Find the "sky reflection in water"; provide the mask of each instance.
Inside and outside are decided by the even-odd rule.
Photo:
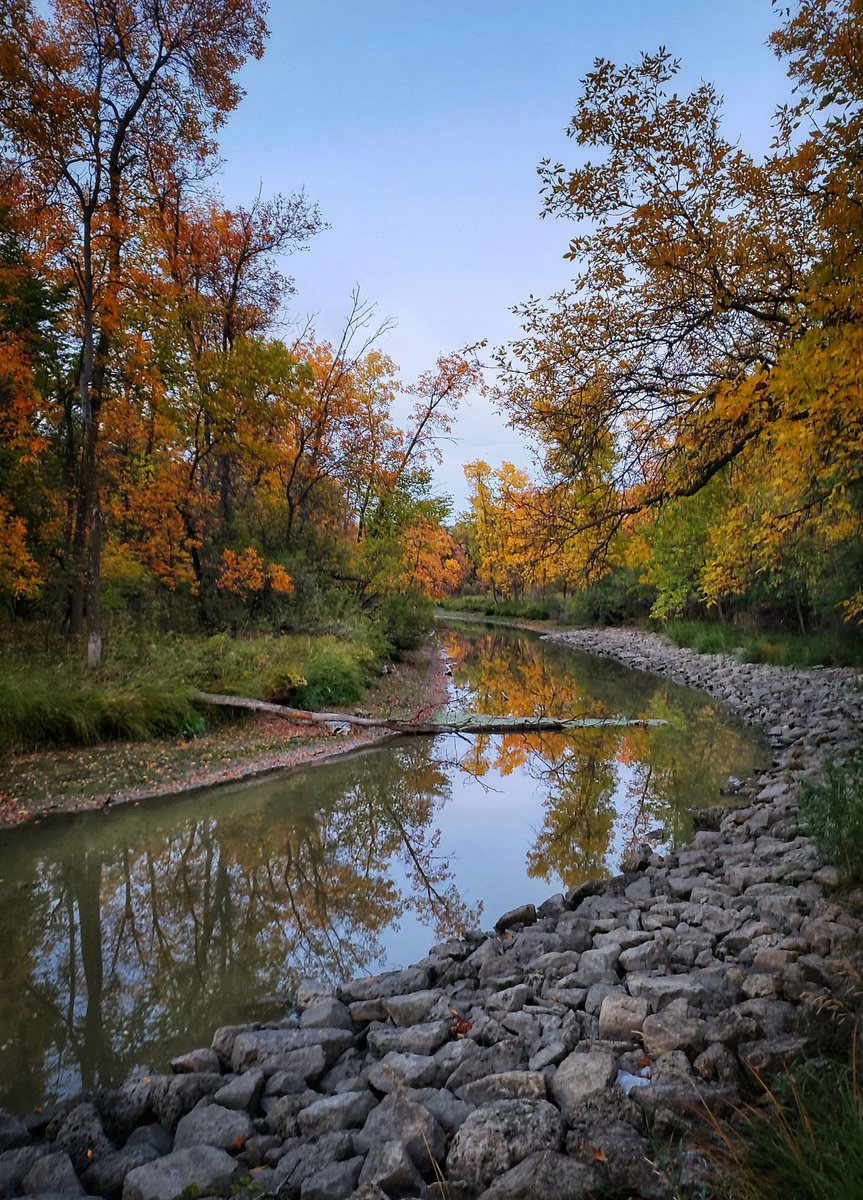
[[[0,1105],[22,1112],[49,1096],[122,1080],[134,1065],[163,1069],[172,1054],[208,1043],[215,1025],[278,1015],[302,975],[339,979],[419,959],[436,938],[463,927],[487,927],[506,909],[614,871],[622,851],[634,837],[686,837],[689,805],[714,801],[729,774],[744,774],[762,762],[764,751],[752,733],[732,724],[710,699],[660,680],[502,628],[452,624],[439,635],[454,664],[454,705],[486,713],[661,716],[668,725],[556,734],[407,739],[302,772],[13,831],[0,840]]]

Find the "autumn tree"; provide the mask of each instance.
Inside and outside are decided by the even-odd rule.
[[[682,96],[674,88],[680,65],[664,48],[622,68],[600,59],[583,82],[583,92],[567,132],[586,157],[575,169],[546,160],[541,166],[545,214],[577,223],[565,255],[578,267],[573,286],[546,303],[533,299],[519,311],[525,333],[498,357],[502,373],[500,397],[514,426],[541,440],[548,479],[539,515],[559,543],[587,531],[601,551],[633,513],[693,495],[730,464],[748,463],[756,445],[772,446],[772,474],[783,477],[773,514],[781,538],[786,511],[803,512],[815,520],[853,491],[859,496],[863,431],[859,368],[861,352],[861,202],[859,165],[863,100],[860,0],[801,0],[783,15],[772,45],[788,62],[795,89],[794,103],[779,111],[773,148],[758,160],[723,133],[721,100],[710,83]],[[558,502],[575,484],[578,502]]]
[[[76,303],[67,334],[74,350],[79,432],[77,445],[75,502],[65,548],[70,584],[70,629],[75,635],[88,625],[88,660],[96,665],[101,655],[100,586],[103,512],[100,497],[100,430],[114,385],[113,375],[126,327],[125,309],[136,288],[134,269],[139,229],[150,201],[146,169],[151,145],[160,143],[175,162],[201,162],[213,149],[213,133],[242,96],[234,77],[247,56],[263,53],[265,4],[256,0],[56,0],[49,17],[38,16],[29,0],[4,0],[0,14],[2,96],[0,114],[7,177],[13,177],[40,236],[45,262],[56,275],[72,281]]]

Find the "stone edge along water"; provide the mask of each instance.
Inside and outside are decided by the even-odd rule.
[[[752,1074],[764,1080],[815,1050],[813,1031],[825,1001],[841,987],[861,932],[860,910],[829,898],[838,877],[797,826],[795,793],[800,779],[818,775],[824,755],[846,756],[862,723],[861,676],[846,669],[791,670],[680,650],[655,635],[613,630],[560,633],[554,640],[702,689],[766,730],[774,765],[757,780],[754,802],[723,814],[718,829],[699,831],[690,847],[662,858],[644,845],[631,854],[624,875],[503,914],[493,930],[442,942],[412,968],[350,982],[334,990],[307,980],[298,991],[299,1018],[217,1029],[211,1045],[174,1059],[170,1075],[138,1075],[119,1088],[81,1093],[22,1121],[0,1113],[0,1197],[103,1197],[107,1200],[183,1200],[242,1192],[291,1200],[395,1200],[399,1197],[567,1200],[589,1197],[668,1198],[710,1185],[711,1161],[703,1153],[706,1114],[720,1117],[734,1106]],[[657,1161],[657,1143],[672,1145],[666,1166]]]

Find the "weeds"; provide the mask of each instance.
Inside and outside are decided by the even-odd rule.
[[[141,740],[172,734],[196,735],[205,731],[205,716],[191,698],[195,690],[244,695],[310,709],[356,702],[374,676],[380,657],[380,646],[336,637],[285,636],[238,639],[222,634],[209,637],[118,638],[109,648],[104,668],[88,674],[77,657],[55,653],[5,654],[0,674],[0,752],[43,746],[89,744],[106,740]],[[208,710],[206,720],[217,719]]]
[[[788,666],[846,666],[863,667],[863,641],[858,634],[850,632],[805,635],[775,632],[764,634],[749,633],[732,625],[693,621],[673,621],[658,627],[678,645],[688,647],[699,653],[724,653],[737,656],[743,661]]]
[[[839,869],[843,885],[851,887],[863,882],[863,743],[860,743],[848,763],[840,765],[833,762],[827,763],[820,781],[802,786],[800,797],[800,816],[807,831],[829,861]]]

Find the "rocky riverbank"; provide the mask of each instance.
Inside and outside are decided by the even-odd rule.
[[[641,635],[587,632],[561,638],[711,691],[749,719],[768,724],[775,765],[758,783],[759,799],[724,816],[718,830],[700,832],[690,846],[664,858],[641,847],[622,876],[504,914],[493,929],[442,942],[410,969],[352,981],[333,991],[307,982],[298,995],[299,1016],[278,1022],[218,1029],[210,1045],[175,1060],[170,1075],[141,1074],[120,1088],[80,1094],[26,1119],[0,1118],[0,1196],[101,1196],[111,1200],[186,1200],[189,1196],[228,1195],[249,1178],[255,1191],[288,1200],[394,1200],[398,1197],[482,1197],[486,1200],[576,1200],[580,1197],[657,1200],[708,1190],[712,1162],[703,1152],[706,1113],[723,1116],[756,1075],[762,1080],[815,1049],[824,1000],[841,988],[862,927],[859,908],[829,896],[837,877],[797,826],[795,787],[825,753],[846,753],[862,714],[854,672],[794,671],[701,658]]]

